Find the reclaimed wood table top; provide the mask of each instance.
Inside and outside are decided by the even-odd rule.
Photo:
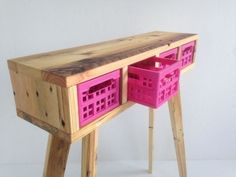
[[[8,64],[10,69],[30,76],[45,81],[64,87],[69,87],[92,78],[123,67],[139,61],[146,57],[150,57],[172,48],[197,39],[199,37],[195,34],[178,33],[154,31],[152,32],[142,34],[108,41],[99,43],[66,49],[50,52],[28,56],[13,59],[8,61]]]

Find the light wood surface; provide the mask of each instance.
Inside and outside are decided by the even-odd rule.
[[[57,136],[64,139],[64,140],[69,142],[71,143],[75,142],[79,140],[88,134],[100,127],[107,122],[111,120],[121,113],[122,112],[134,105],[134,103],[129,101],[122,105],[121,105],[109,112],[100,117],[96,120],[89,124],[89,126],[86,126],[71,134],[65,132],[59,129],[54,127],[47,123],[42,121],[31,115],[27,114],[27,113],[17,109],[17,115],[27,121],[41,128],[55,136]]]
[[[178,91],[178,94],[170,99],[168,102],[169,109],[171,121],[172,128],[175,145],[177,160],[178,164],[179,172],[180,177],[187,177],[186,161],[185,156],[185,148],[184,141],[183,124],[182,118],[181,101],[180,94]]]
[[[128,88],[128,83],[127,85],[128,81],[128,66],[124,67],[122,69],[122,73],[121,77],[122,76],[121,80],[121,84],[122,88],[120,94],[121,92],[121,103],[123,104],[127,102]]]
[[[102,74],[121,68],[149,57],[191,41],[195,40],[199,37],[195,34],[175,33],[154,31],[156,32],[152,32],[104,42],[85,46],[51,52],[9,60],[8,63],[10,69],[43,80],[65,87],[69,87]]]
[[[81,177],[95,177],[96,175],[96,171],[97,153],[98,133],[98,130],[96,129],[89,134],[85,136],[82,140],[82,156]]]
[[[71,133],[75,132],[79,129],[78,120],[78,115],[77,108],[78,110],[77,99],[77,94],[76,87],[64,88],[41,80],[35,79],[27,75],[10,70],[11,80],[12,81],[13,93],[15,100],[16,108],[19,112],[23,112],[35,119],[37,119],[35,122],[39,121],[46,124],[52,128],[55,128],[59,130],[63,131],[67,133]],[[22,113],[18,116],[23,115]]]
[[[49,135],[48,145],[47,150],[44,170],[43,177],[64,177],[65,170],[70,147],[70,143],[69,143],[64,140],[59,138],[52,135]]]
[[[153,172],[153,161],[154,153],[153,155],[154,149],[154,126],[155,110],[153,108],[149,108],[149,125],[148,138],[149,136],[148,141],[148,172],[151,173]]]

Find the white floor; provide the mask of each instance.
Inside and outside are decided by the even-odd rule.
[[[147,165],[145,161],[118,161],[114,162],[98,162],[97,176],[100,177],[178,177],[178,171],[177,166],[175,161],[159,161],[154,163],[154,170],[153,174],[148,174],[146,167]],[[188,177],[236,177],[236,161],[189,161],[188,164]],[[42,177],[42,172],[43,166],[42,164],[34,165],[30,164],[26,165],[6,165],[0,164],[0,177]],[[65,177],[80,177],[80,164],[68,164],[66,172]]]

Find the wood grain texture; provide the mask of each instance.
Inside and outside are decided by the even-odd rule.
[[[73,87],[66,89],[56,85],[37,79],[31,77],[15,71],[9,70],[12,82],[13,92],[17,109],[22,111],[41,121],[46,123],[58,129],[67,132],[65,133],[70,133],[75,132],[78,128],[78,124],[72,123],[72,120],[78,120],[78,114],[73,112],[71,109],[76,110],[73,106],[77,107],[77,99],[73,98],[75,97],[77,98],[75,91],[72,92]]]
[[[64,177],[65,170],[70,147],[70,143],[67,142],[62,139],[59,138],[52,135],[49,135],[48,145],[47,150],[44,169],[43,177]]]
[[[95,177],[96,175],[96,171],[97,153],[98,135],[98,131],[97,129],[86,135],[82,140],[82,158],[81,173],[81,177]]]
[[[66,133],[63,131],[51,125],[46,122],[41,121],[43,120],[38,119],[33,116],[26,113],[18,109],[17,110],[17,116],[18,116],[23,119],[36,126],[46,131],[56,137],[58,137],[67,141],[71,143],[72,142],[71,138],[71,134]]]
[[[161,32],[155,31],[155,32],[146,33],[142,34],[95,44],[52,52],[19,58],[8,61],[9,68],[37,78],[65,87],[69,87],[86,80],[111,71],[121,68],[138,61],[146,59],[142,57],[149,57],[164,51],[197,39],[198,35],[192,34]],[[146,55],[139,55],[144,54]]]
[[[184,136],[183,129],[182,114],[181,105],[181,101],[180,94],[178,91],[178,94],[170,99],[168,102],[169,109],[172,127],[173,135],[175,143],[175,146],[178,164],[179,169],[179,173],[180,177],[187,177],[186,161],[185,154]]]
[[[145,44],[141,43],[139,46],[128,48],[127,46],[124,50],[120,51],[116,51],[111,53],[106,53],[100,56],[94,57],[88,57],[81,60],[62,65],[63,66],[58,66],[46,69],[45,70],[53,74],[58,75],[64,77],[68,77],[68,76],[84,72],[91,69],[102,66],[103,65],[115,62],[119,60],[123,60],[124,59],[156,48],[167,45],[170,45],[175,42],[186,38],[190,36],[192,36],[188,34],[180,34],[176,35],[171,35],[165,38],[164,40],[159,38],[155,41],[151,41],[150,43]],[[152,35],[154,37],[158,37],[156,36]]]
[[[120,106],[105,114],[93,122],[88,125],[90,126],[86,126],[80,129],[73,133],[67,133],[51,125],[46,122],[41,121],[43,120],[38,119],[31,115],[21,110],[17,109],[17,115],[27,121],[39,127],[57,137],[59,137],[62,139],[71,143],[75,142],[86,136],[88,134],[100,127],[107,122],[111,120],[121,113],[133,105],[135,104],[131,102],[126,102],[125,104],[121,105]]]
[[[153,155],[154,149],[154,126],[155,110],[153,108],[149,108],[149,124],[148,139],[148,172],[151,173],[152,173],[153,169],[153,161],[154,153]]]

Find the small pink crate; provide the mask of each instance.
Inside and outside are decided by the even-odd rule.
[[[174,49],[169,50],[165,52],[161,53],[159,57],[161,58],[165,58],[173,60],[177,60],[178,58],[178,48],[174,48]]]
[[[182,62],[182,69],[193,63],[193,58],[195,50],[195,41],[192,41],[192,42],[185,44],[181,46],[181,55],[180,59]]]
[[[77,85],[78,101],[79,119],[80,127],[82,127],[88,124],[98,118],[102,115],[113,109],[119,105],[120,103],[120,70],[117,70],[112,72],[98,77]]]
[[[181,62],[172,60],[155,57],[152,57],[142,61],[129,66],[128,71],[128,99],[135,102],[151,107],[156,108],[168,100],[174,95],[176,94],[179,88],[179,81]]]

